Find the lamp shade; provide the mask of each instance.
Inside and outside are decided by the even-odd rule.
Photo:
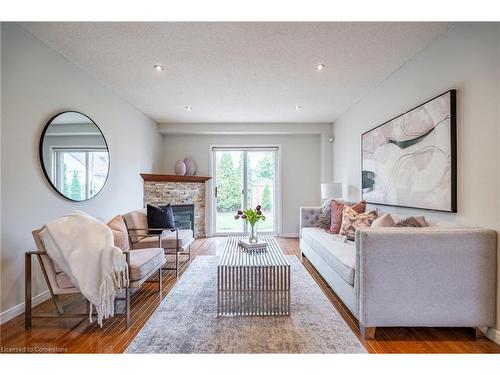
[[[331,182],[329,183],[322,183],[321,186],[321,197],[322,199],[335,198],[339,198],[343,197],[343,194],[342,183],[337,183]]]

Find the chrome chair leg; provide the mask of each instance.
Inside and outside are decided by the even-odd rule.
[[[162,283],[163,279],[162,274],[162,269],[161,266],[158,272],[159,274],[158,282],[159,286],[158,288],[160,299],[162,298]]]
[[[177,279],[179,275],[179,254],[177,250],[176,249],[175,259],[176,257],[175,261],[176,277]]]
[[[130,287],[127,286],[125,289],[126,296],[125,301],[126,307],[125,305],[126,311],[126,327],[128,328],[130,324]]]
[[[31,288],[32,274],[31,275],[32,270],[31,263],[31,255],[27,254],[25,256],[25,330],[30,330],[32,326],[32,292]]]
[[[59,299],[59,297],[58,295],[54,295],[53,298],[54,304],[55,304],[59,314],[62,315],[64,315],[64,309],[62,304]]]

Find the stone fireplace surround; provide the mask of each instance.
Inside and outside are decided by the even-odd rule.
[[[144,181],[144,207],[148,204],[156,205],[169,204],[194,204],[194,221],[193,225],[195,238],[202,238],[206,236],[205,229],[205,211],[206,182],[212,177],[196,176],[185,176],[154,174],[140,174]]]

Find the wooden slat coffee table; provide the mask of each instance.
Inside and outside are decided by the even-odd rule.
[[[290,266],[282,251],[272,236],[260,236],[259,239],[267,242],[267,251],[247,251],[237,245],[242,236],[229,236],[218,265],[218,274],[217,281],[218,285],[217,310],[218,316],[257,316],[290,315]]]

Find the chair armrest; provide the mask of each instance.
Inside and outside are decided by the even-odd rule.
[[[178,229],[176,228],[153,228],[153,230],[160,230],[173,232],[175,232],[173,231],[178,232]]]
[[[355,286],[359,299],[359,319],[361,324],[367,326],[460,326],[465,327],[488,326],[495,324],[496,268],[496,231],[477,228],[446,228],[430,227],[428,228],[361,228],[356,231],[356,279]]]
[[[150,231],[154,230],[159,231],[159,230],[164,231],[169,231],[173,232],[174,231],[178,231],[178,229],[176,228],[127,228],[129,235],[134,236],[145,236],[149,235],[149,230]],[[147,231],[148,233],[146,234],[130,234],[131,231]]]
[[[156,237],[156,236],[160,237],[162,236],[164,231],[172,231],[170,232],[176,231],[178,236],[178,229],[176,228],[127,228],[128,230],[128,236],[131,240],[134,237]],[[134,231],[136,232],[139,231],[145,231],[148,233],[135,233],[137,234],[132,233],[130,233]],[[162,231],[159,233],[150,233],[150,231]]]
[[[28,251],[24,253],[27,255],[47,255],[49,254],[45,251]]]
[[[162,237],[165,237],[165,232],[169,231],[171,232],[175,232],[175,237],[177,246],[176,247],[178,250],[179,246],[178,247],[179,230],[176,228],[127,228],[128,230],[129,243],[132,248],[133,246],[133,240],[132,242],[133,237],[140,237],[141,239],[145,237],[158,237],[158,247],[162,247]],[[142,233],[132,234],[131,231],[147,231],[147,233]],[[159,233],[149,233],[149,231],[162,231]]]
[[[149,237],[161,237],[161,233],[153,234],[153,233],[135,234],[128,233],[129,240],[132,241],[133,238],[138,237],[142,239],[142,238]]]
[[[140,231],[157,230],[171,230],[173,231],[178,229],[176,228],[172,228],[162,227],[160,228],[127,228],[129,232],[130,231]]]

